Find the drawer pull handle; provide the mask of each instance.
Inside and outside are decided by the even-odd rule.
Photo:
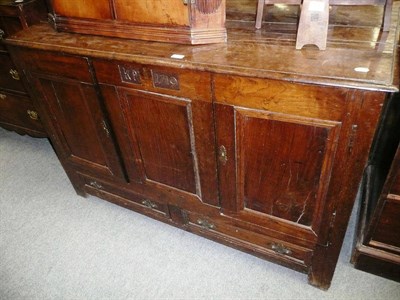
[[[14,69],[10,69],[10,70],[9,72],[14,80],[20,80],[20,77],[18,71]]]
[[[38,113],[36,111],[28,110],[27,109],[27,113],[29,117],[33,120],[38,120],[39,118]]]
[[[1,28],[0,31],[0,40],[2,40],[5,33]]]
[[[207,220],[203,219],[198,219],[196,223],[205,229],[215,229],[215,225],[211,223]]]
[[[272,243],[271,245],[271,249],[277,253],[287,255],[291,255],[292,253],[292,251],[281,244]]]
[[[91,181],[89,184],[91,186],[97,189],[102,189],[103,187],[102,185],[95,181]]]
[[[147,200],[143,200],[141,203],[145,206],[149,208],[153,209],[157,208],[157,205],[153,202],[149,200],[145,199]]]
[[[0,99],[2,100],[4,100],[8,97],[4,94],[0,94]]]

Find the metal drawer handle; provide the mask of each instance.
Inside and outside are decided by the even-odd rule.
[[[0,94],[0,99],[2,100],[4,100],[8,97],[4,94]]]
[[[210,230],[215,229],[216,226],[212,223],[205,219],[198,219],[196,223],[205,229]]]
[[[0,31],[0,40],[2,40],[5,33],[1,28]]]
[[[103,186],[102,185],[95,181],[90,181],[89,185],[97,189],[103,189]]]
[[[145,206],[152,209],[156,209],[157,208],[157,204],[156,204],[153,202],[149,200],[146,199],[141,202],[144,206]]]
[[[271,249],[277,253],[285,255],[291,255],[292,253],[292,251],[281,244],[273,243],[271,245]]]
[[[14,80],[20,80],[20,77],[18,71],[14,69],[10,69],[10,70],[9,72]]]
[[[38,120],[39,118],[38,113],[36,111],[28,110],[27,109],[27,113],[29,117],[33,120]]]

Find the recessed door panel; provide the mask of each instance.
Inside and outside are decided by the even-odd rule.
[[[227,144],[228,157],[225,161],[220,158],[219,165],[222,205],[226,212],[244,220],[263,226],[283,230],[283,226],[291,232],[298,230],[302,231],[306,239],[311,239],[315,234],[313,230],[317,228],[322,216],[322,212],[335,154],[341,123],[249,109],[235,108],[228,110],[224,109],[225,105],[216,105],[217,116],[233,121],[234,127],[228,126],[221,120],[217,120],[218,141],[220,145]],[[236,196],[233,200],[230,191],[236,191]],[[230,170],[231,175],[224,174],[226,170]],[[228,132],[223,131],[230,128]]]
[[[239,173],[243,182],[240,195],[243,200],[243,208],[249,209],[290,221],[309,226],[312,221],[318,195],[318,190],[326,149],[326,143],[329,132],[329,128],[247,116],[239,113],[237,126],[240,133],[238,141]]]
[[[194,148],[194,141],[191,114],[191,105],[189,101],[175,98],[155,95],[139,92],[123,90],[127,114],[126,115],[131,136],[137,146],[137,154],[138,158],[142,163],[146,179],[174,187],[195,194],[198,179],[195,153]]]
[[[110,131],[100,109],[95,89],[91,84],[69,79],[37,74],[29,76],[35,87],[42,101],[44,106],[52,120],[54,128],[57,130],[57,135],[61,142],[63,153],[71,163],[81,166],[86,169],[91,169],[94,171],[123,178],[124,176],[111,138]]]

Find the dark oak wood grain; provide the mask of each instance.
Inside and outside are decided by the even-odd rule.
[[[44,0],[25,0],[16,2],[9,0],[0,0],[0,108],[0,126],[6,129],[14,131],[20,134],[27,134],[36,137],[43,137],[47,136],[46,132],[42,125],[40,117],[25,88],[22,83],[21,78],[25,75],[19,73],[14,63],[8,53],[2,40],[34,24],[46,19],[47,11]]]
[[[377,26],[332,26],[327,50],[323,53],[311,47],[298,52],[294,48],[295,38],[291,24],[267,25],[267,31],[259,35],[244,22],[231,22],[227,32],[231,38],[227,44],[191,46],[54,32],[48,25],[39,25],[7,39],[7,43],[20,71],[29,75],[29,86],[60,160],[78,193],[83,195],[89,193],[170,224],[251,253],[308,274],[310,283],[326,290],[331,282],[353,204],[383,106],[398,89],[397,49],[398,35],[392,31],[384,38],[372,34]],[[354,71],[359,66],[368,67],[366,74]],[[358,8],[360,19],[366,15],[364,9]],[[172,58],[172,54],[183,54],[183,59]]]

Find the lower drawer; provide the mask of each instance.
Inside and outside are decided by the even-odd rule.
[[[79,173],[84,183],[84,190],[88,193],[99,197],[124,207],[137,211],[144,213],[151,216],[157,216],[157,219],[162,218],[168,218],[168,210],[166,204],[158,202],[142,197],[116,185],[108,182],[104,180],[99,179],[80,173]]]
[[[372,240],[370,241],[370,245],[380,248],[384,248],[384,249],[397,254],[400,254],[400,196],[391,194],[389,194],[386,200],[380,215],[376,226],[374,231],[372,235]]]
[[[189,227],[195,232],[220,241],[222,240],[227,241],[229,245],[233,246],[263,257],[283,265],[288,266],[299,271],[306,272],[311,263],[312,250],[307,248],[284,241],[238,227],[231,224],[224,217],[216,218],[210,218],[194,212],[186,212]]]
[[[0,125],[8,129],[13,130],[19,133],[23,134],[27,134],[39,136],[46,136],[44,129],[37,112],[34,107],[30,99],[26,96],[13,94],[0,91]]]
[[[234,220],[219,213],[205,213],[206,209],[201,212],[201,207],[197,206],[192,210],[186,206],[186,209],[179,207],[177,203],[170,203],[164,198],[165,202],[152,199],[133,192],[129,184],[98,178],[95,176],[78,172],[83,190],[87,193],[99,197],[116,204],[130,209],[197,234],[230,246],[302,272],[308,272],[311,265],[311,260],[313,252],[313,245],[300,244],[281,239],[240,227],[235,225]]]
[[[311,264],[311,260],[313,251],[312,249],[275,238],[238,227],[233,224],[225,216],[210,216],[186,210],[150,199],[146,198],[134,193],[120,183],[113,183],[84,174],[80,173],[79,174],[83,181],[83,188],[85,192],[99,197],[116,204],[139,212],[164,222],[169,223],[205,237],[221,242],[229,246],[257,255],[261,257],[302,272],[307,272]],[[171,209],[175,209],[182,220],[179,222],[174,222],[174,218],[171,214]]]

